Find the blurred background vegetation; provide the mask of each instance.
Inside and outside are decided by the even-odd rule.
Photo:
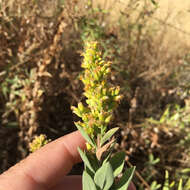
[[[139,190],[148,189],[154,190],[159,189],[167,190],[174,189],[190,190],[190,179],[188,182],[190,171],[190,80],[189,74],[190,68],[190,54],[188,40],[190,34],[181,28],[177,27],[170,22],[171,13],[162,14],[163,19],[157,17],[163,1],[143,0],[114,1],[110,0],[99,1],[95,0],[47,0],[44,4],[44,0],[0,0],[0,172],[4,171],[25,157],[29,154],[29,143],[34,139],[36,135],[45,134],[47,138],[53,140],[70,132],[76,130],[73,121],[80,119],[71,113],[70,106],[84,100],[82,83],[78,78],[81,71],[81,54],[83,50],[83,42],[89,37],[101,44],[104,58],[112,62],[112,73],[110,77],[110,83],[121,86],[123,98],[118,109],[114,112],[115,117],[109,128],[119,126],[121,130],[117,133],[118,141],[115,149],[126,151],[126,165],[137,165],[134,182]],[[79,165],[71,171],[76,174],[82,172]],[[176,33],[171,33],[171,28]]]

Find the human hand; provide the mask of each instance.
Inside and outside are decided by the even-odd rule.
[[[1,175],[0,176],[0,190],[82,190],[82,183],[81,176],[65,176],[71,169],[73,165],[81,161],[80,157],[77,150],[77,146],[84,150],[85,146],[85,141],[78,131],[65,136],[58,139],[46,145],[39,150],[31,154],[25,159],[8,170]],[[128,189],[129,190],[134,190],[136,189],[132,183]]]

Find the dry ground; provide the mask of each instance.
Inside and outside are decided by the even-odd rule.
[[[165,23],[166,25],[167,23],[168,27],[167,31],[168,35],[167,37],[168,41],[172,40],[172,42],[174,37],[176,41],[178,44],[180,39],[180,43],[187,43],[186,45],[190,44],[190,18],[189,20],[190,14],[190,1],[188,0],[156,0],[159,4],[159,6],[157,10],[155,15],[152,18],[152,22],[157,21],[159,22],[161,27],[166,27]],[[117,16],[119,16],[119,12],[123,9],[125,4],[128,4],[129,0],[106,0],[108,1],[97,0],[96,2],[101,4],[106,8],[107,8],[111,6],[113,9],[113,16],[108,18],[110,18],[113,22],[117,19]]]

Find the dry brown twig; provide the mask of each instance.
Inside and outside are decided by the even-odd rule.
[[[55,33],[52,44],[47,48],[44,51],[44,56],[42,61],[38,63],[36,74],[34,81],[35,81],[31,90],[30,91],[30,96],[28,96],[28,102],[29,103],[25,102],[25,106],[24,108],[25,110],[21,116],[20,114],[19,122],[21,125],[22,131],[21,129],[20,136],[28,143],[26,144],[30,143],[34,133],[35,133],[39,126],[38,121],[38,114],[41,110],[41,106],[43,102],[43,96],[45,92],[44,89],[44,82],[45,82],[49,81],[47,80],[52,77],[48,70],[48,66],[50,65],[52,61],[58,54],[60,50],[60,48],[58,48],[60,42],[62,38],[62,35],[66,26],[67,26],[65,22],[64,21],[64,13],[62,12],[59,17],[58,22],[57,30]],[[27,121],[26,118],[30,118]]]

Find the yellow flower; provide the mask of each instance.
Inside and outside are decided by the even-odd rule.
[[[39,149],[45,145],[49,142],[51,141],[49,139],[48,141],[46,135],[41,134],[40,136],[36,136],[34,140],[29,144],[30,148],[30,152],[34,152]]]

